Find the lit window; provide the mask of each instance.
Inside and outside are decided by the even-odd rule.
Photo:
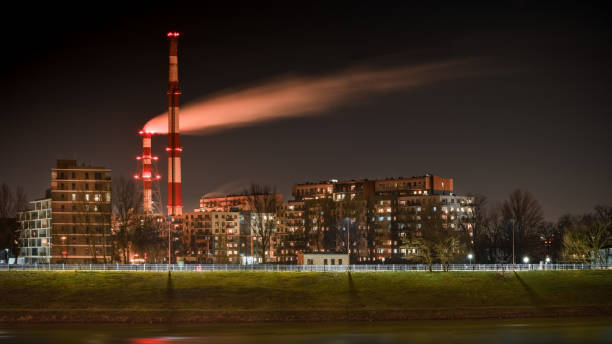
[[[90,195],[89,194],[85,194],[85,200],[88,201],[90,200]]]
[[[74,193],[70,196],[72,197],[72,201],[75,201],[76,199],[76,194]]]

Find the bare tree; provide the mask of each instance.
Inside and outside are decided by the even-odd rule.
[[[366,250],[365,258],[369,261],[373,260],[375,256],[376,238],[377,240],[376,227],[376,223],[374,219],[376,213],[376,209],[375,205],[376,201],[375,198],[370,196],[365,200],[364,219],[364,223],[360,226],[360,230],[358,231],[358,235],[361,241],[361,246],[360,244],[359,250]],[[363,252],[359,252],[359,256],[363,256]]]
[[[130,236],[133,229],[138,223],[138,211],[141,205],[141,194],[137,184],[131,179],[121,177],[113,182],[112,202],[115,215],[117,220],[118,228],[117,232],[115,233],[117,246],[123,252],[123,262],[128,262],[130,254]]]
[[[20,234],[19,225],[16,218],[19,211],[24,211],[27,207],[27,197],[22,187],[17,187],[14,194],[6,183],[2,183],[0,186],[0,249],[8,248],[14,255],[17,255],[19,250],[19,241],[18,239]]]
[[[457,231],[450,229],[443,234],[441,234],[434,244],[434,249],[439,260],[443,267],[444,271],[448,271],[450,263],[456,260],[465,249],[465,245],[466,241],[464,235],[465,231],[461,230]]]
[[[0,184],[0,218],[14,218],[14,208],[15,200],[13,194],[10,189],[10,187],[5,183]]]
[[[133,250],[141,256],[147,262],[155,262],[164,255],[167,243],[162,233],[163,227],[163,222],[160,222],[158,217],[150,216],[142,216],[133,230],[131,238]]]
[[[322,198],[320,199],[308,200],[304,202],[305,204],[304,218],[305,228],[305,235],[312,250],[316,252],[328,250],[335,245],[335,240],[336,228],[331,228],[336,226],[335,209],[335,202],[329,198]]]
[[[13,210],[15,216],[17,212],[23,211],[27,209],[28,202],[27,197],[27,195],[24,190],[22,186],[17,186],[16,190],[15,190]]]
[[[607,257],[604,257],[601,252],[604,248],[612,246],[612,208],[606,207],[598,206],[593,213],[587,214],[581,217],[565,217],[565,232],[563,238],[563,256],[566,260],[571,261],[589,262],[595,264],[600,264],[605,265]]]
[[[486,196],[477,194],[470,197],[473,197],[472,210],[468,215],[466,220],[463,224],[466,231],[471,231],[472,235],[471,244],[473,250],[474,262],[478,263],[485,259],[487,246],[486,245],[487,238],[486,237],[486,227],[488,226],[487,205],[488,201]]]
[[[540,259],[544,259],[548,257],[554,260],[554,261],[558,261],[560,252],[562,247],[563,227],[559,227],[559,223],[543,222],[539,228],[537,233],[539,237],[541,244],[535,252]]]
[[[403,247],[407,249],[410,253],[409,258],[418,260],[428,265],[429,271],[432,271],[432,264],[437,261],[441,262],[446,270],[449,263],[455,259],[463,249],[465,245],[465,232],[460,229],[455,231],[451,217],[443,212],[440,202],[427,202],[413,210],[413,221],[411,224],[410,236],[405,239]]]
[[[339,202],[336,202],[335,212],[337,224],[337,228],[342,229],[337,231],[336,247],[341,247],[349,256],[349,263],[351,258],[355,253],[353,249],[355,242],[358,242],[357,233],[357,227],[359,227],[359,223],[365,222],[365,218],[364,213],[366,204],[366,200],[351,199],[347,198]]]
[[[270,246],[271,238],[275,231],[276,225],[276,218],[277,211],[280,205],[280,199],[277,194],[275,188],[265,185],[253,184],[244,192],[247,196],[248,206],[251,212],[249,221],[253,235],[258,242],[259,253],[262,263],[266,263],[266,254]]]
[[[537,234],[538,229],[543,221],[543,212],[540,205],[530,192],[517,189],[512,192],[507,200],[502,203],[502,214],[505,223],[510,223],[514,234],[515,252],[515,257],[520,257],[536,249],[539,238]]]

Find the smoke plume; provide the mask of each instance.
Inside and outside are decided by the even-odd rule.
[[[218,186],[213,190],[205,194],[204,197],[221,197],[226,196],[230,194],[237,194],[241,193],[249,187],[250,183],[247,179],[240,179],[238,180],[232,181]]]
[[[408,66],[380,68],[354,68],[331,75],[319,77],[287,77],[267,82],[237,91],[226,91],[182,106],[180,110],[180,131],[184,134],[203,134],[222,129],[247,125],[257,122],[282,118],[315,115],[334,107],[365,98],[372,94],[412,88],[433,83],[441,80],[461,77],[470,74],[468,70],[472,60],[461,60]],[[145,126],[145,130],[161,133],[167,133],[167,112],[150,120]]]

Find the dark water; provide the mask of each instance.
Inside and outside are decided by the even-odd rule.
[[[612,343],[612,318],[581,318],[579,319],[526,319],[496,320],[446,321],[419,321],[383,323],[333,323],[327,324],[317,323],[283,324],[273,323],[257,324],[183,325],[174,326],[160,325],[17,325],[0,324],[0,343],[122,343],[145,344],[172,343],[284,343],[311,343],[324,344],[365,343]]]

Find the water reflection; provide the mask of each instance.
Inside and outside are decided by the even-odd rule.
[[[612,343],[612,318],[582,318],[577,319],[478,320],[468,321],[419,321],[384,323],[334,323],[330,324],[312,323],[225,324],[181,325],[174,326],[162,325],[94,325],[90,324],[62,325],[0,325],[0,343],[88,343],[95,344],[118,343],[132,344],[199,343],[264,343],[271,344],[280,343],[355,344],[378,343],[555,343]]]

